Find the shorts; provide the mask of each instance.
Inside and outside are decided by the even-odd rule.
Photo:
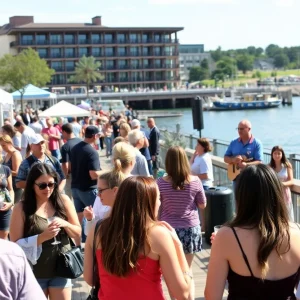
[[[187,228],[175,228],[177,235],[183,246],[184,253],[187,254],[191,254],[202,251],[202,238],[200,225],[196,225],[198,226]]]
[[[72,287],[72,283],[71,279],[59,277],[55,277],[53,278],[37,278],[37,281],[42,289],[45,290],[49,288],[68,288]]]
[[[97,189],[91,189],[84,191],[77,188],[72,188],[72,194],[76,211],[78,213],[83,212],[84,208],[87,206],[93,206],[94,204],[94,202],[97,196]]]
[[[12,210],[10,209],[7,211],[0,211],[0,230],[3,231],[7,231],[9,230],[10,220],[12,212]]]

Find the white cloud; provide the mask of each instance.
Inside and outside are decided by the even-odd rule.
[[[296,1],[294,0],[277,0],[276,2],[276,6],[283,7],[291,7],[295,5],[296,3]]]
[[[180,4],[235,4],[239,1],[237,0],[148,0],[149,4],[159,5]]]

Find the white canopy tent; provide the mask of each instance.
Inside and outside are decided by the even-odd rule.
[[[4,120],[5,118],[9,118],[12,122],[13,118],[13,96],[9,93],[1,89],[0,90],[0,126],[3,126]]]
[[[62,100],[48,109],[39,114],[39,117],[81,117],[88,116],[90,115],[90,111],[85,110],[78,107],[63,100]]]

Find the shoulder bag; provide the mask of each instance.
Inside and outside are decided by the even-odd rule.
[[[100,280],[98,272],[98,268],[96,260],[96,234],[102,220],[98,220],[96,224],[94,233],[93,248],[93,286],[87,299],[88,300],[98,300],[98,293],[101,286],[100,284]]]
[[[63,247],[59,245],[59,252],[56,263],[56,276],[66,278],[74,279],[80,277],[83,273],[83,260],[84,262],[82,251],[81,253],[81,248],[77,246],[75,246],[74,242],[69,238],[71,249],[66,252],[63,252]]]

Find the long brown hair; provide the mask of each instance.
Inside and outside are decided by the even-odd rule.
[[[102,259],[104,267],[109,273],[120,277],[125,277],[130,271],[136,269],[139,257],[142,251],[146,257],[145,245],[149,244],[147,236],[147,226],[149,221],[156,221],[155,210],[157,198],[157,186],[154,179],[140,176],[133,176],[124,180],[117,193],[114,205],[112,209],[110,217],[102,221],[96,234],[98,242],[100,241],[102,250]]]
[[[165,163],[166,171],[172,182],[172,187],[177,190],[178,189],[182,190],[183,188],[184,190],[184,184],[189,182],[189,176],[191,173],[190,166],[186,153],[183,148],[182,148],[178,146],[173,146],[168,149],[166,156]]]
[[[276,151],[280,151],[282,154],[281,163],[287,168],[292,168],[292,167],[290,163],[286,157],[285,153],[282,147],[280,146],[274,146],[271,151],[271,158],[270,165],[274,170],[276,167],[276,166],[275,162],[273,158],[273,153]]]
[[[257,255],[258,262],[262,269],[263,279],[268,271],[268,265],[267,260],[271,252],[275,249],[279,256],[289,251],[290,247],[289,219],[284,197],[282,185],[276,174],[272,168],[262,164],[258,165],[249,165],[240,175],[237,180],[235,195],[237,207],[237,214],[234,220],[228,224],[231,227],[237,227],[257,229],[259,233],[260,239]],[[284,251],[281,248],[287,237],[287,245]]]

